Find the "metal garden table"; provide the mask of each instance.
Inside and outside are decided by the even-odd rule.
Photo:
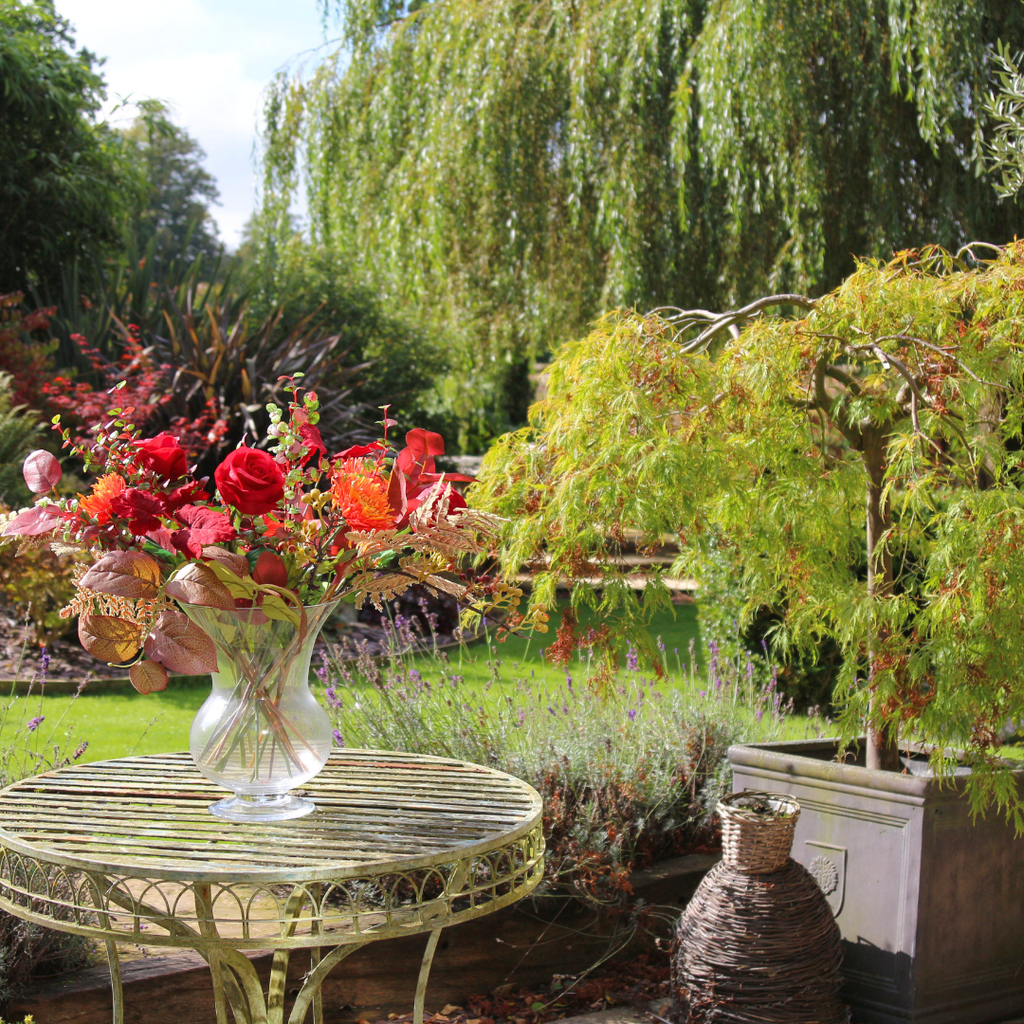
[[[23,919],[104,941],[110,966],[114,1024],[122,1024],[124,1014],[117,941],[194,949],[210,964],[218,1024],[228,1024],[228,1006],[239,1024],[302,1024],[312,1006],[315,1024],[322,1024],[321,984],[333,965],[368,942],[413,933],[429,933],[414,1001],[415,1022],[421,1024],[427,978],[441,927],[484,915],[523,898],[537,886],[543,872],[542,802],[533,788],[512,777],[478,765],[423,755],[344,749],[304,789],[318,809],[306,818],[265,825],[224,821],[208,813],[207,806],[224,793],[200,775],[187,754],[141,756],[68,767],[19,782],[0,792],[0,907]],[[310,949],[311,968],[285,1017],[288,957],[295,948]],[[266,996],[246,950],[275,950]]]

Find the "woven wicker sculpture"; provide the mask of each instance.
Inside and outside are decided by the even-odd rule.
[[[847,1024],[850,1015],[839,999],[842,948],[840,934],[825,896],[811,874],[789,858],[799,807],[791,797],[749,791],[726,798],[717,805],[722,823],[723,859],[703,880],[677,925],[678,946],[673,981],[680,1024]]]

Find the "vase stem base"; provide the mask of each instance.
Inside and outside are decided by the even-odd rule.
[[[213,815],[232,821],[251,822],[281,821],[305,816],[315,810],[315,802],[289,793],[263,796],[253,796],[237,795],[219,801],[211,805],[209,809]]]

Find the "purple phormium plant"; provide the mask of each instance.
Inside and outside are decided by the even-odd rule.
[[[34,732],[45,719],[45,716],[40,715],[29,720],[26,727],[28,732]]]

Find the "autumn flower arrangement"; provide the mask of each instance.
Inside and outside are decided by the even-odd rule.
[[[515,605],[519,592],[503,583],[488,583],[484,596],[459,577],[458,560],[463,554],[479,552],[496,525],[491,516],[469,509],[450,481],[469,478],[438,473],[434,458],[445,450],[441,436],[422,429],[410,430],[400,451],[391,446],[386,435],[394,423],[385,412],[383,440],[329,454],[318,430],[318,397],[290,382],[288,410],[268,404],[271,423],[267,450],[241,444],[216,468],[213,481],[194,479],[180,442],[167,432],[143,439],[125,410],[111,409],[111,420],[90,446],[75,445],[65,429],[64,442],[97,478],[89,493],[64,498],[56,492],[62,469],[54,455],[40,449],[27,456],[22,472],[36,498],[35,505],[6,516],[0,536],[27,544],[51,543],[56,549],[82,552],[74,597],[62,614],[78,614],[80,642],[93,656],[126,667],[135,689],[145,693],[165,688],[169,673],[195,674],[217,670],[214,642],[181,606],[256,610],[267,619],[304,623],[307,608],[344,597],[377,605],[416,583],[463,598],[485,596],[489,608]]]

